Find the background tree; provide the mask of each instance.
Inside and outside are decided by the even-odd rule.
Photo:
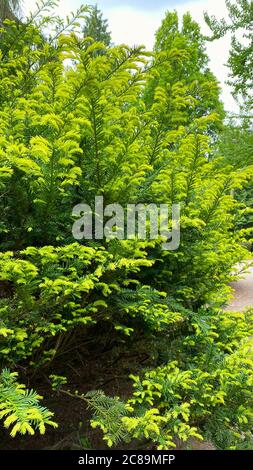
[[[228,10],[229,22],[224,19],[218,21],[214,16],[210,16],[205,12],[205,19],[213,34],[211,39],[214,40],[223,36],[228,32],[232,32],[231,48],[228,63],[230,70],[230,79],[229,83],[233,86],[235,98],[242,98],[246,107],[251,109],[253,102],[253,77],[252,73],[253,65],[253,2],[250,0],[242,0],[232,1],[226,0],[227,10]],[[242,40],[238,40],[238,32],[242,36]]]
[[[238,211],[237,222],[238,227],[245,229],[245,235],[251,246],[253,239],[253,189],[252,180],[253,158],[253,136],[251,119],[247,118],[239,119],[232,118],[227,120],[220,137],[218,144],[218,151],[222,158],[220,161],[223,166],[230,165],[239,173],[246,170],[248,171],[248,178],[246,183],[235,191],[234,195],[240,204],[240,211]]]
[[[232,193],[247,180],[247,168],[238,170],[231,165],[221,166],[218,159],[208,159],[215,145],[210,135],[211,126],[218,118],[208,107],[198,108],[198,96],[194,96],[188,46],[155,52],[152,66],[145,48],[123,45],[111,47],[81,36],[77,21],[88,13],[84,6],[78,14],[64,22],[48,14],[22,25],[13,22],[2,31],[0,73],[0,205],[2,223],[0,234],[0,363],[2,367],[16,368],[20,364],[31,378],[31,387],[35,371],[49,364],[54,377],[58,363],[61,375],[69,375],[69,359],[79,361],[81,370],[90,377],[84,385],[90,387],[91,354],[103,362],[103,370],[122,366],[127,356],[126,381],[130,371],[134,373],[135,392],[126,406],[110,396],[101,414],[103,394],[93,399],[96,416],[92,424],[100,427],[109,446],[119,441],[118,429],[150,446],[150,440],[160,449],[169,449],[177,439],[188,440],[190,436],[209,436],[223,448],[239,448],[249,442],[252,447],[253,399],[252,312],[228,313],[221,309],[230,290],[229,281],[234,280],[233,267],[248,255],[239,231],[235,229],[236,202]],[[113,239],[114,232],[103,238],[73,242],[71,209],[79,202],[88,202],[95,213],[94,200],[95,195],[103,195],[105,204],[118,202],[125,210],[128,203],[166,204],[170,212],[172,204],[179,203],[181,207],[181,243],[176,251],[162,251],[161,239]],[[0,377],[0,418],[15,409],[17,400],[23,411],[23,404],[15,392],[15,381],[8,381],[11,387],[6,390],[7,373]],[[147,107],[142,98],[143,87],[154,80],[154,86]],[[5,425],[15,423],[16,413],[12,414]],[[96,377],[95,388],[104,384]],[[41,33],[51,31],[47,41]],[[176,58],[182,60],[178,72]],[[43,379],[49,370],[46,366],[43,370]],[[146,362],[138,359],[143,352]],[[28,427],[15,430],[23,433]],[[105,362],[103,352],[109,353]],[[46,6],[55,4],[48,0]],[[10,397],[14,407],[9,407]]]
[[[20,12],[21,8],[22,0],[1,0],[0,5],[0,22],[2,23],[5,19],[16,20]]]
[[[111,43],[111,34],[108,30],[108,21],[103,18],[103,14],[96,4],[91,10],[91,15],[86,18],[85,25],[83,29],[84,37],[92,37],[94,41],[104,43],[108,47]]]
[[[253,94],[253,2],[246,0],[230,1],[226,0],[229,20],[222,19],[218,21],[215,16],[210,16],[205,12],[205,19],[212,32],[212,37],[208,39],[213,41],[222,37],[228,33],[232,33],[230,53],[227,65],[230,71],[228,84],[232,86],[234,96],[240,106],[240,113],[237,119],[230,119],[225,127],[219,143],[219,149],[224,157],[224,163],[232,165],[238,172],[246,167],[251,168],[253,164],[253,118],[252,114]],[[253,213],[253,193],[252,178],[249,177],[247,185],[236,192],[236,197],[240,201],[242,210],[238,221],[239,225],[247,229],[249,238],[252,239]],[[243,39],[238,39],[239,35]]]
[[[161,25],[156,34],[156,39],[154,50],[156,57],[160,57],[161,66],[156,68],[156,73],[153,78],[149,80],[146,91],[146,99],[147,103],[153,100],[155,90],[158,85],[164,86],[171,101],[166,120],[168,126],[172,128],[180,123],[187,124],[191,122],[195,118],[215,112],[219,114],[221,119],[223,116],[223,106],[219,97],[220,92],[218,83],[215,77],[208,67],[209,60],[206,51],[204,38],[200,31],[199,25],[192,19],[188,12],[183,16],[181,28],[179,25],[179,20],[177,12],[167,12],[165,17]],[[180,88],[181,100],[173,104],[173,96],[178,93]],[[165,57],[169,58],[169,63],[162,65]],[[217,130],[217,121],[215,126]]]

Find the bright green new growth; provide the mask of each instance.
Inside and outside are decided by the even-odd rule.
[[[0,380],[0,419],[4,420],[3,424],[6,429],[11,429],[10,434],[13,438],[18,433],[23,435],[27,434],[34,435],[36,430],[38,430],[40,434],[45,434],[47,424],[56,428],[57,424],[52,419],[54,414],[46,408],[40,405],[40,401],[43,397],[39,396],[35,391],[26,389],[24,385],[17,382],[17,378],[18,374],[14,372],[10,372],[8,369],[4,369],[1,373]]]
[[[42,16],[42,9],[55,3],[50,1],[42,4],[34,18],[25,25],[7,21],[1,30],[0,55],[0,187],[1,233],[0,256],[0,358],[2,367],[16,367],[20,362],[36,369],[49,364],[89,340],[94,348],[126,345],[130,348],[136,345],[149,353],[149,371],[134,370],[134,394],[124,402],[97,392],[85,399],[95,413],[92,425],[101,428],[108,446],[115,445],[121,440],[138,439],[147,444],[151,440],[158,449],[166,449],[176,445],[177,440],[187,441],[191,437],[209,437],[222,449],[251,444],[252,406],[250,390],[252,386],[252,368],[251,349],[246,340],[252,333],[251,313],[229,315],[221,310],[231,291],[227,284],[236,278],[232,271],[236,263],[250,256],[243,244],[246,239],[243,232],[236,230],[238,204],[232,193],[242,189],[252,175],[252,167],[246,166],[240,170],[215,155],[214,141],[218,139],[221,120],[217,82],[209,71],[198,26],[186,14],[182,31],[178,30],[176,14],[168,15],[166,20],[175,24],[175,33],[163,44],[164,28],[157,34],[157,49],[150,55],[143,47],[109,46],[82,36],[82,22],[90,12],[85,6],[65,24],[60,20]],[[72,208],[83,200],[94,209],[94,197],[103,194],[105,204],[120,203],[125,210],[127,203],[181,204],[181,244],[177,251],[162,251],[161,240],[83,240],[79,243],[72,238]],[[58,391],[66,385],[65,377],[50,373],[54,389]],[[24,389],[13,380],[11,387],[19,395]],[[188,83],[187,76],[190,72],[191,54],[195,54],[194,67]],[[40,415],[51,424],[50,413],[46,411]],[[44,429],[43,424],[27,422],[33,428]],[[28,431],[27,424],[15,431]],[[50,24],[51,37],[45,36]],[[6,400],[11,389],[6,388]]]

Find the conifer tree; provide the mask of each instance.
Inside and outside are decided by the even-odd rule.
[[[103,14],[96,4],[91,10],[91,15],[86,18],[85,25],[83,29],[84,37],[91,37],[95,41],[104,43],[108,47],[111,43],[111,34],[108,29],[108,21],[103,18]]]
[[[174,108],[172,103],[168,110],[168,114],[166,118],[167,126],[171,128],[180,123],[185,124],[192,122],[194,118],[209,114],[214,112],[219,114],[221,119],[223,116],[223,106],[219,97],[219,89],[218,82],[209,68],[208,64],[209,60],[206,51],[204,38],[201,33],[199,25],[192,19],[189,13],[184,14],[181,28],[180,28],[178,15],[176,11],[167,13],[161,25],[156,34],[156,39],[154,50],[156,57],[160,56],[161,66],[156,68],[156,73],[153,78],[149,80],[146,91],[146,99],[147,103],[153,100],[156,86],[161,85],[165,87],[172,102],[175,90],[180,91],[181,99],[181,104],[179,101]],[[170,59],[168,63],[163,64],[166,57]],[[220,128],[216,121],[216,125],[210,127]]]
[[[218,117],[206,103],[202,110],[192,84],[206,63],[205,57],[179,34],[167,51],[157,50],[150,66],[150,54],[142,47],[116,46],[108,47],[102,42],[81,36],[78,24],[89,10],[83,6],[78,14],[64,21],[47,15],[21,26],[13,22],[1,32],[0,93],[0,207],[2,217],[0,229],[0,362],[3,369],[27,365],[27,372],[58,360],[62,370],[68,372],[67,361],[61,360],[63,355],[87,346],[86,352],[106,350],[115,364],[115,348],[120,355],[123,346],[145,351],[149,372],[139,371],[143,365],[131,363],[132,371],[141,375],[133,377],[135,392],[126,404],[97,392],[86,399],[95,413],[92,426],[101,428],[109,447],[125,437],[151,441],[160,449],[172,448],[175,440],[209,435],[225,448],[252,442],[252,383],[253,359],[251,339],[253,333],[252,312],[231,315],[221,309],[230,290],[228,283],[236,278],[232,268],[249,254],[243,246],[244,237],[235,230],[236,203],[232,192],[242,186],[248,176],[248,167],[240,171],[210,159],[214,144],[209,134]],[[176,251],[162,250],[162,238],[111,239],[107,237],[73,240],[71,211],[77,203],[87,202],[95,214],[94,198],[103,195],[105,205],[116,202],[126,209],[128,203],[165,204],[171,216],[171,204],[181,204],[181,243]],[[6,416],[5,427],[14,424],[13,434],[34,431],[33,426],[43,433],[45,424],[53,425],[51,412],[41,408],[37,394],[19,385],[13,372],[3,372],[0,385],[0,418]],[[143,89],[153,81],[154,85],[147,106],[142,97]],[[65,378],[51,374],[59,387],[67,383]],[[190,49],[195,61],[192,74],[190,68]],[[23,421],[15,428],[18,411]],[[54,5],[53,0],[46,0],[42,6]],[[195,33],[187,33],[194,43]],[[51,32],[45,41],[44,31]],[[166,225],[171,230],[171,218]]]

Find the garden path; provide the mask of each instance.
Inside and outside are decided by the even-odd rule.
[[[253,307],[253,265],[247,271],[243,278],[237,281],[230,283],[234,291],[234,296],[231,300],[229,305],[226,308],[226,310],[235,311],[243,311],[247,307]]]

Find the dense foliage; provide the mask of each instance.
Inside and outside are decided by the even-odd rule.
[[[85,6],[65,23],[43,15],[44,9],[55,4],[47,0],[30,20],[23,23],[6,21],[1,31],[0,54],[0,156],[1,221],[0,286],[0,358],[2,367],[14,368],[24,367],[29,371],[50,365],[79,338],[83,343],[88,336],[107,346],[143,343],[150,351],[150,368],[136,376],[133,369],[134,393],[126,402],[97,392],[81,398],[94,412],[91,426],[101,428],[108,445],[135,438],[152,443],[160,449],[172,448],[178,440],[186,441],[192,436],[212,439],[220,448],[238,448],[251,445],[253,360],[250,336],[252,332],[252,312],[230,315],[221,310],[229,295],[228,282],[236,277],[232,272],[235,264],[250,255],[243,246],[244,236],[235,226],[238,206],[232,191],[242,188],[252,174],[252,167],[247,165],[239,171],[232,165],[221,163],[222,157],[214,157],[214,129],[217,136],[223,113],[219,100],[217,83],[206,66],[206,56],[198,63],[196,50],[202,49],[202,41],[189,45],[189,36],[196,38],[197,25],[186,15],[183,29],[163,47],[156,47],[153,55],[141,47],[107,46],[82,35],[82,21],[89,13]],[[181,244],[176,251],[163,251],[160,240],[110,239],[74,241],[71,231],[73,206],[85,200],[95,212],[94,198],[103,194],[105,204],[120,203],[124,208],[130,203],[181,204]],[[40,410],[36,393],[24,392],[24,388],[16,383],[16,374],[3,370],[0,388],[2,416],[8,415],[6,426],[17,422],[11,434],[44,431],[45,424],[55,425],[48,410]],[[196,60],[190,81],[179,75],[190,67],[190,57],[193,52]],[[22,418],[15,412],[15,406],[23,407]],[[179,58],[180,70],[174,72],[175,61]],[[59,388],[68,393],[62,379]],[[158,43],[163,35],[161,30],[157,36]],[[177,21],[173,15],[166,19]]]
[[[162,65],[156,67],[157,72],[148,77],[148,82],[145,88],[146,102],[153,102],[155,90],[158,85],[161,85],[168,95],[168,102],[169,108],[166,117],[166,126],[174,128],[180,124],[188,125],[196,118],[204,116],[213,113],[217,114],[217,120],[209,122],[208,131],[212,130],[217,132],[221,127],[221,121],[224,115],[223,106],[219,97],[220,92],[218,82],[209,67],[209,59],[206,50],[204,38],[200,30],[200,26],[192,18],[189,13],[184,14],[182,20],[182,25],[177,13],[178,12],[167,12],[163,21],[156,34],[156,39],[154,50],[156,59],[160,58]],[[174,104],[173,97],[176,89],[177,96],[181,98],[181,107],[178,106],[178,101]],[[167,56],[170,58],[166,63],[163,59]]]
[[[251,166],[253,162],[253,139],[251,119],[249,118],[244,118],[240,119],[230,119],[225,127],[224,127],[219,144],[219,152],[221,152],[223,156],[223,161],[222,163],[231,165],[239,172],[240,170]],[[249,246],[252,246],[253,222],[253,192],[252,177],[249,177],[247,184],[235,191],[234,195],[240,205],[237,217],[237,223],[238,227],[243,228],[245,236],[248,240]]]

